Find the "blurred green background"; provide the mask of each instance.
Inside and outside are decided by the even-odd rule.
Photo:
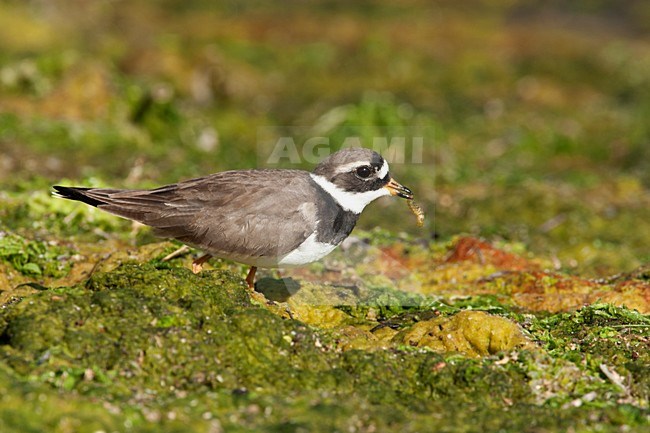
[[[461,233],[517,243],[536,254],[552,258],[558,268],[593,276],[632,270],[650,259],[650,3],[642,0],[520,1],[516,0],[420,1],[365,0],[361,1],[162,1],[0,0],[0,188],[2,226],[27,236],[42,238],[64,234],[47,198],[50,184],[62,182],[123,187],[149,187],[223,170],[266,165],[259,151],[261,132],[275,136],[324,135],[336,142],[353,135],[365,139],[411,133],[423,136],[422,163],[407,162],[391,165],[396,178],[413,189],[430,218],[425,230],[418,229],[403,202],[384,200],[370,207],[359,224],[365,229],[378,226],[424,238],[446,240]]]

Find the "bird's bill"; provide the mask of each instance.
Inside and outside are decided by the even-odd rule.
[[[395,181],[392,177],[388,184],[384,188],[388,189],[391,195],[395,196],[396,195],[402,198],[409,199],[409,200],[413,199],[413,194],[411,190]]]

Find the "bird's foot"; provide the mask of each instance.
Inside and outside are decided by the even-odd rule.
[[[204,263],[212,257],[210,254],[205,254],[200,257],[194,260],[192,264],[192,271],[194,274],[198,274],[202,269]]]
[[[256,266],[251,266],[251,267],[247,275],[245,280],[249,288],[249,289],[254,290],[255,276],[257,268]]]

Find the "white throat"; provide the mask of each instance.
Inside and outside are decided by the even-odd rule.
[[[333,197],[336,202],[345,210],[350,211],[356,214],[360,214],[369,203],[382,196],[390,195],[389,190],[383,187],[377,190],[362,192],[349,192],[342,189],[326,179],[324,177],[310,173],[311,178],[320,186]]]

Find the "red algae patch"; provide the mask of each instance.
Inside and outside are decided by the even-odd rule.
[[[484,265],[490,264],[499,269],[517,270],[532,269],[538,269],[540,265],[517,255],[498,249],[488,242],[472,237],[463,237],[458,239],[449,252],[445,259],[445,263],[473,262]]]
[[[410,269],[421,284],[417,291],[427,294],[436,294],[448,297],[484,295],[495,295],[508,299],[516,305],[528,311],[545,311],[554,312],[574,310],[593,303],[604,302],[637,310],[642,313],[650,313],[650,283],[643,275],[639,276],[633,273],[610,279],[595,280],[564,274],[558,271],[545,270],[544,261],[535,257],[531,259],[500,249],[486,241],[470,237],[464,237],[457,240],[443,257],[432,254],[424,263]],[[392,258],[397,264],[402,262],[394,255],[399,252],[393,249]]]

